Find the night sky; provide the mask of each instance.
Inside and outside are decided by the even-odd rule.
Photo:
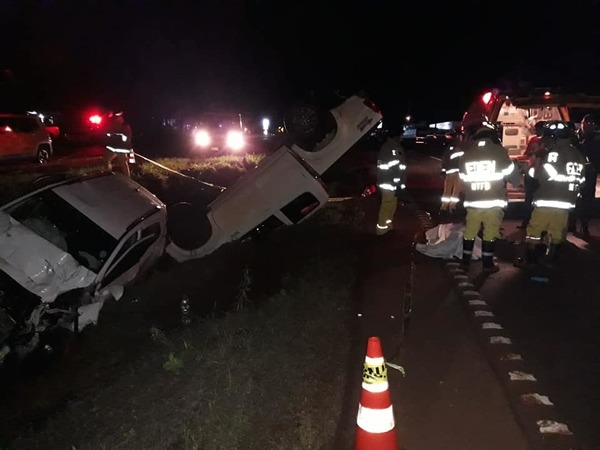
[[[237,1],[182,1],[0,0],[0,69],[9,69],[23,93],[41,106],[61,108],[67,105],[97,102],[138,113],[174,114],[204,109],[228,108],[253,113],[278,111],[293,99],[312,91],[316,96],[327,95],[338,89],[343,95],[361,89],[369,93],[389,117],[402,117],[409,112],[417,119],[432,120],[458,119],[474,95],[487,87],[527,82],[535,86],[562,86],[600,94],[600,1],[533,1],[462,2],[458,1],[380,1],[360,2],[271,0]]]

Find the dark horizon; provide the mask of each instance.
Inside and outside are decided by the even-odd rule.
[[[506,3],[500,12],[491,5],[460,7],[441,2],[411,3],[400,10],[391,2],[374,2],[365,9],[312,2],[237,1],[210,2],[76,1],[47,0],[40,2],[5,0],[0,6],[0,37],[8,44],[0,59],[0,69],[11,69],[29,101],[56,108],[81,104],[100,104],[137,113],[172,113],[202,109],[237,109],[248,113],[279,112],[292,101],[312,90],[318,98],[338,90],[346,95],[361,89],[367,92],[388,116],[399,119],[409,112],[416,120],[450,120],[459,118],[473,98],[488,87],[527,82],[535,86],[564,87],[579,91],[600,92],[600,70],[596,47],[600,33],[592,17],[598,17],[598,0],[585,1],[570,9],[557,1],[546,2],[542,10],[535,2]]]

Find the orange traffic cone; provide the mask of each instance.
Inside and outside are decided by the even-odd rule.
[[[369,337],[363,372],[362,389],[357,418],[357,429],[355,445],[355,450],[397,450],[397,439],[392,404],[388,388],[387,371],[382,352],[380,341],[378,337]]]

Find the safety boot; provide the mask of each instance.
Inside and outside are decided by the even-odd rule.
[[[495,241],[482,241],[482,263],[483,267],[482,270],[484,273],[491,274],[499,271],[499,267],[494,263],[494,259]]]
[[[539,267],[540,259],[546,254],[547,246],[542,244],[538,244],[534,245],[530,244],[526,244],[525,254],[524,257],[519,257],[514,265],[519,268],[525,270],[534,270]]]
[[[465,271],[469,269],[472,256],[472,254],[474,246],[474,240],[463,239],[463,249],[462,262],[462,266]]]

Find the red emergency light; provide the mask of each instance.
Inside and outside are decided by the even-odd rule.
[[[488,91],[482,95],[482,100],[485,105],[488,105],[490,102],[492,98],[492,94],[493,95],[491,91]]]
[[[103,119],[102,118],[100,115],[96,114],[89,116],[89,122],[95,125],[99,125],[101,124]]]

